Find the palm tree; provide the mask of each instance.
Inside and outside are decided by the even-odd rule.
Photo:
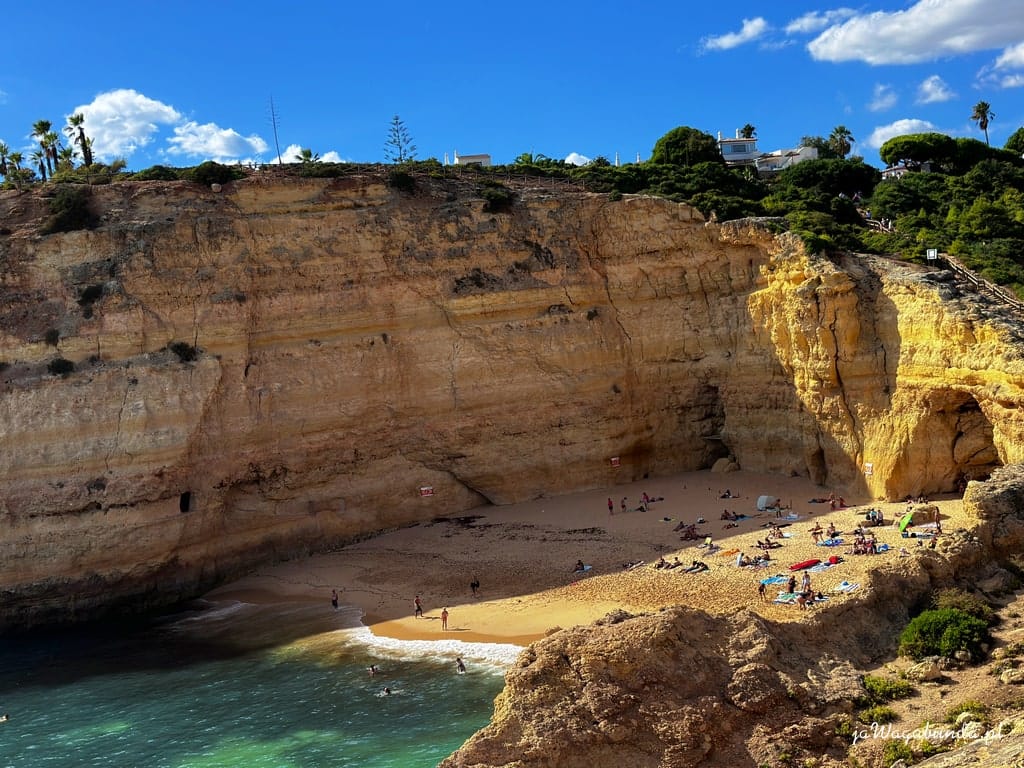
[[[755,138],[756,134],[756,129],[753,125],[748,123],[743,126],[740,130],[740,138],[749,139]]]
[[[38,141],[40,148],[44,154],[47,169],[52,173],[52,167],[50,163],[50,155],[45,141],[46,137],[51,131],[52,123],[47,120],[38,120],[33,125],[33,130],[32,137]]]
[[[48,179],[47,170],[47,164],[49,159],[48,154],[41,150],[33,150],[30,156],[32,162],[37,167],[42,181],[44,182]]]
[[[10,154],[10,150],[7,144],[3,142],[0,142],[0,175],[7,176],[8,168],[8,159]]]
[[[10,175],[12,175],[16,186],[20,189],[21,187],[21,164],[23,160],[23,153],[15,151],[9,154],[8,158]]]
[[[77,156],[77,154],[74,147],[68,146],[59,148],[57,163],[57,168],[60,169],[72,170],[74,167],[74,162]]]
[[[829,145],[842,159],[851,151],[852,143],[856,141],[849,129],[842,125],[839,125],[834,128],[828,140]]]
[[[52,163],[52,168],[51,173],[57,169],[58,165],[58,157],[61,146],[60,135],[54,131],[49,131],[43,136],[42,143],[47,154],[48,164]]]
[[[988,127],[990,122],[995,116],[991,109],[990,104],[985,101],[980,101],[974,106],[971,118],[971,120],[976,122],[985,135],[987,145],[989,145]]]
[[[318,153],[313,153],[310,148],[302,148],[298,154],[294,155],[294,159],[302,163],[315,163],[320,162],[320,157]]]
[[[64,129],[65,134],[72,138],[73,144],[77,144],[81,152],[83,160],[83,165],[87,167],[92,165],[93,161],[92,150],[92,139],[87,137],[84,130],[84,116],[81,112],[68,116],[68,124]]]

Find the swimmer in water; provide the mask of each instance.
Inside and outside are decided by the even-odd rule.
[[[457,658],[457,670],[459,674],[466,674],[466,666],[461,658]]]
[[[371,664],[368,669],[368,671],[371,676],[376,675],[379,670],[375,664]]]

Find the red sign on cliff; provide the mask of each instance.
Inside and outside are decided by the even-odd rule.
[[[423,486],[419,488],[419,493],[421,497],[430,497],[434,495],[434,490],[432,486]]]
[[[609,459],[610,465],[615,468],[616,468],[620,466],[620,457],[613,457]]]

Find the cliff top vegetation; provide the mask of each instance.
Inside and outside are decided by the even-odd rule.
[[[813,251],[844,250],[886,254],[919,261],[929,247],[950,253],[990,281],[1024,294],[1024,127],[1012,135],[1002,150],[977,140],[926,132],[892,138],[879,149],[883,161],[903,175],[887,177],[860,157],[846,158],[852,137],[839,125],[829,138],[805,137],[800,144],[818,149],[819,159],[805,161],[769,175],[759,175],[753,166],[729,166],[723,161],[714,136],[682,125],[658,139],[649,161],[616,165],[600,156],[583,167],[526,152],[510,164],[490,167],[442,165],[438,160],[406,161],[390,166],[393,186],[403,193],[415,193],[414,176],[476,175],[500,193],[501,181],[527,177],[565,182],[587,192],[607,193],[612,201],[626,194],[652,194],[688,204],[721,221],[753,216],[779,218],[784,227],[799,234]],[[4,156],[0,168],[6,188],[24,188],[33,184],[105,184],[128,180],[184,180],[202,184],[226,183],[244,177],[253,168],[208,162],[184,169],[159,165],[133,173],[125,172],[123,162],[75,164],[75,152],[51,153],[49,166],[44,152],[39,164],[39,175]],[[285,166],[263,166],[283,175],[331,177],[362,173],[376,165],[322,162],[312,151]],[[77,147],[89,147],[89,139],[70,123],[66,131]],[[508,198],[494,205],[492,210],[508,210]],[[53,131],[40,133],[53,141]]]

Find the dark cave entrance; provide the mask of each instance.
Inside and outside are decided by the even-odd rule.
[[[690,408],[689,416],[697,433],[704,440],[703,452],[699,464],[699,469],[709,469],[718,459],[731,457],[732,452],[726,443],[724,433],[726,420],[724,404],[721,399],[719,387],[711,385],[704,385],[697,391]]]
[[[987,478],[994,469],[1002,465],[994,440],[993,427],[977,401],[970,393],[951,390],[932,392],[928,403],[930,414],[919,423],[894,470],[889,489],[890,495],[897,498],[909,495],[949,493],[957,491],[965,480],[979,480]]]

